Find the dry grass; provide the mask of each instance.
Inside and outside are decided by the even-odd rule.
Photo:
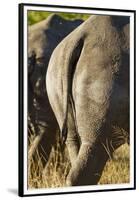
[[[28,175],[28,187],[31,188],[50,188],[61,187],[65,185],[65,180],[71,166],[68,157],[67,149],[65,147],[64,151],[61,151],[61,147],[58,142],[58,144],[54,147],[53,147],[51,152],[50,157],[44,170],[42,162],[44,158],[39,155],[38,150],[36,151],[35,155],[31,160],[29,164],[30,165],[30,169]]]
[[[114,184],[119,183],[117,184],[124,183],[129,183],[130,179],[129,181],[130,174],[129,173],[130,169],[129,162],[130,164],[129,155],[129,146],[126,144],[123,145],[115,151],[114,156],[113,154],[113,159],[109,160],[106,165],[103,172],[102,176],[100,180],[100,184]]]
[[[61,187],[65,185],[65,179],[69,171],[70,167],[70,163],[68,158],[68,154],[66,148],[65,149],[63,153],[61,153],[59,144],[55,147],[53,147],[49,160],[45,169],[46,170],[43,170],[42,161],[44,158],[39,155],[37,150],[33,159],[31,159],[30,164],[30,171],[28,177],[28,187],[31,188],[44,188],[57,187]],[[109,184],[124,183],[128,183],[129,181],[129,147],[126,143],[125,145],[123,145],[118,149],[116,151],[113,156],[113,158],[108,161],[106,165],[101,178],[99,184]]]

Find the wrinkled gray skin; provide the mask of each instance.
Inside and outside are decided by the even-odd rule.
[[[103,16],[92,16],[77,28],[70,34],[57,46],[52,55],[49,64],[46,79],[46,83],[49,100],[58,122],[62,136],[66,142],[68,149],[72,166],[66,180],[68,186],[79,185],[88,185],[97,184],[101,176],[104,167],[109,156],[105,148],[107,148],[110,154],[124,142],[123,140],[118,138],[119,132],[115,131],[115,127],[119,127],[119,129],[128,133],[129,131],[129,17]]]
[[[52,146],[55,142],[56,132],[58,129],[58,127],[56,119],[49,103],[45,83],[45,78],[49,60],[52,53],[54,49],[61,41],[65,37],[78,26],[82,23],[82,20],[77,20],[71,21],[65,20],[57,15],[52,13],[47,19],[29,27],[28,30],[28,114],[29,128],[37,135],[41,135],[41,140],[39,144],[39,149],[39,153],[43,154],[46,160],[49,158],[49,154]],[[35,152],[31,152],[31,155]],[[33,148],[36,149],[37,146]],[[51,85],[51,80],[50,83]]]

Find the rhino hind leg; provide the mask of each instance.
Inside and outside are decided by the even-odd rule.
[[[92,185],[94,181],[93,178],[94,177],[93,174],[92,165],[94,162],[93,150],[91,142],[90,144],[84,143],[83,145],[82,143],[77,157],[74,163],[73,164],[71,169],[67,177],[67,178],[66,182],[67,186],[75,186],[88,185]]]
[[[68,121],[67,119],[68,124],[67,122],[68,128],[68,132],[67,137],[66,144],[68,151],[71,163],[72,167],[78,155],[79,150],[80,146],[80,143],[78,135],[77,136],[76,124],[74,115],[71,103],[69,103],[68,106]]]
[[[84,142],[81,146],[77,157],[73,164],[71,169],[67,177],[66,181],[66,185],[69,186],[77,186],[94,185],[98,184],[99,181],[101,177],[103,170],[108,159],[110,158],[109,155],[100,141],[97,141],[95,145],[90,142]]]
[[[117,143],[113,134],[113,128],[108,126],[106,127],[108,128],[103,127],[105,131],[108,131],[108,134],[103,132],[103,137],[101,136],[95,141],[93,143],[84,140],[81,145],[77,158],[74,161],[71,169],[67,177],[67,178],[66,182],[67,186],[72,186],[91,185],[97,185],[102,175],[104,168],[106,164],[109,159],[112,159],[112,156],[113,152],[123,144],[126,143],[123,139]]]

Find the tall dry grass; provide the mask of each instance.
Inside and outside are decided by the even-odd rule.
[[[111,159],[107,162],[105,167],[101,178],[99,184],[116,184],[125,183],[129,183],[130,179],[130,146],[129,148],[128,144],[124,144],[115,151],[113,155],[113,158]]]
[[[60,187],[65,186],[65,180],[70,168],[70,163],[67,150],[65,146],[64,151],[61,151],[61,147],[58,142],[54,148],[53,146],[47,165],[44,171],[42,162],[45,158],[40,155],[39,154],[37,149],[35,155],[30,161],[30,167],[28,175],[28,188],[49,188]],[[129,173],[130,169],[129,162],[129,147],[126,143],[119,148],[114,153],[112,158],[108,161],[105,167],[101,178],[99,182],[99,184],[113,184],[128,183],[129,181],[130,174]],[[34,138],[34,137],[30,137],[30,146],[32,142]]]

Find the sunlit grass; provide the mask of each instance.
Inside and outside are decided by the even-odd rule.
[[[129,183],[130,179],[129,181],[130,174],[129,173],[130,169],[129,162],[130,164],[129,157],[129,146],[126,144],[123,145],[115,151],[115,152],[112,159],[108,161],[105,167],[101,178],[99,183],[102,184],[114,184],[119,183],[117,184],[124,183]]]
[[[29,25],[31,25],[47,18],[50,14],[54,13],[54,12],[50,12],[38,11],[28,11],[28,21]],[[88,14],[68,13],[60,13],[62,12],[58,13],[57,11],[57,13],[55,12],[56,15],[57,14],[65,19],[71,20],[80,19],[86,20],[90,15]]]
[[[39,155],[38,151],[36,151],[35,156],[30,161],[30,168],[28,178],[28,187],[31,188],[50,188],[61,187],[65,186],[65,183],[66,177],[70,169],[70,163],[67,150],[66,147],[64,151],[61,151],[61,147],[60,147],[59,143],[54,147],[53,148],[51,153],[46,167],[45,170],[43,169],[42,160],[46,158],[44,158]],[[116,151],[113,156],[113,158],[108,161],[105,167],[101,178],[99,184],[112,184],[129,183],[129,147],[126,143],[125,145],[123,145],[118,149]]]

